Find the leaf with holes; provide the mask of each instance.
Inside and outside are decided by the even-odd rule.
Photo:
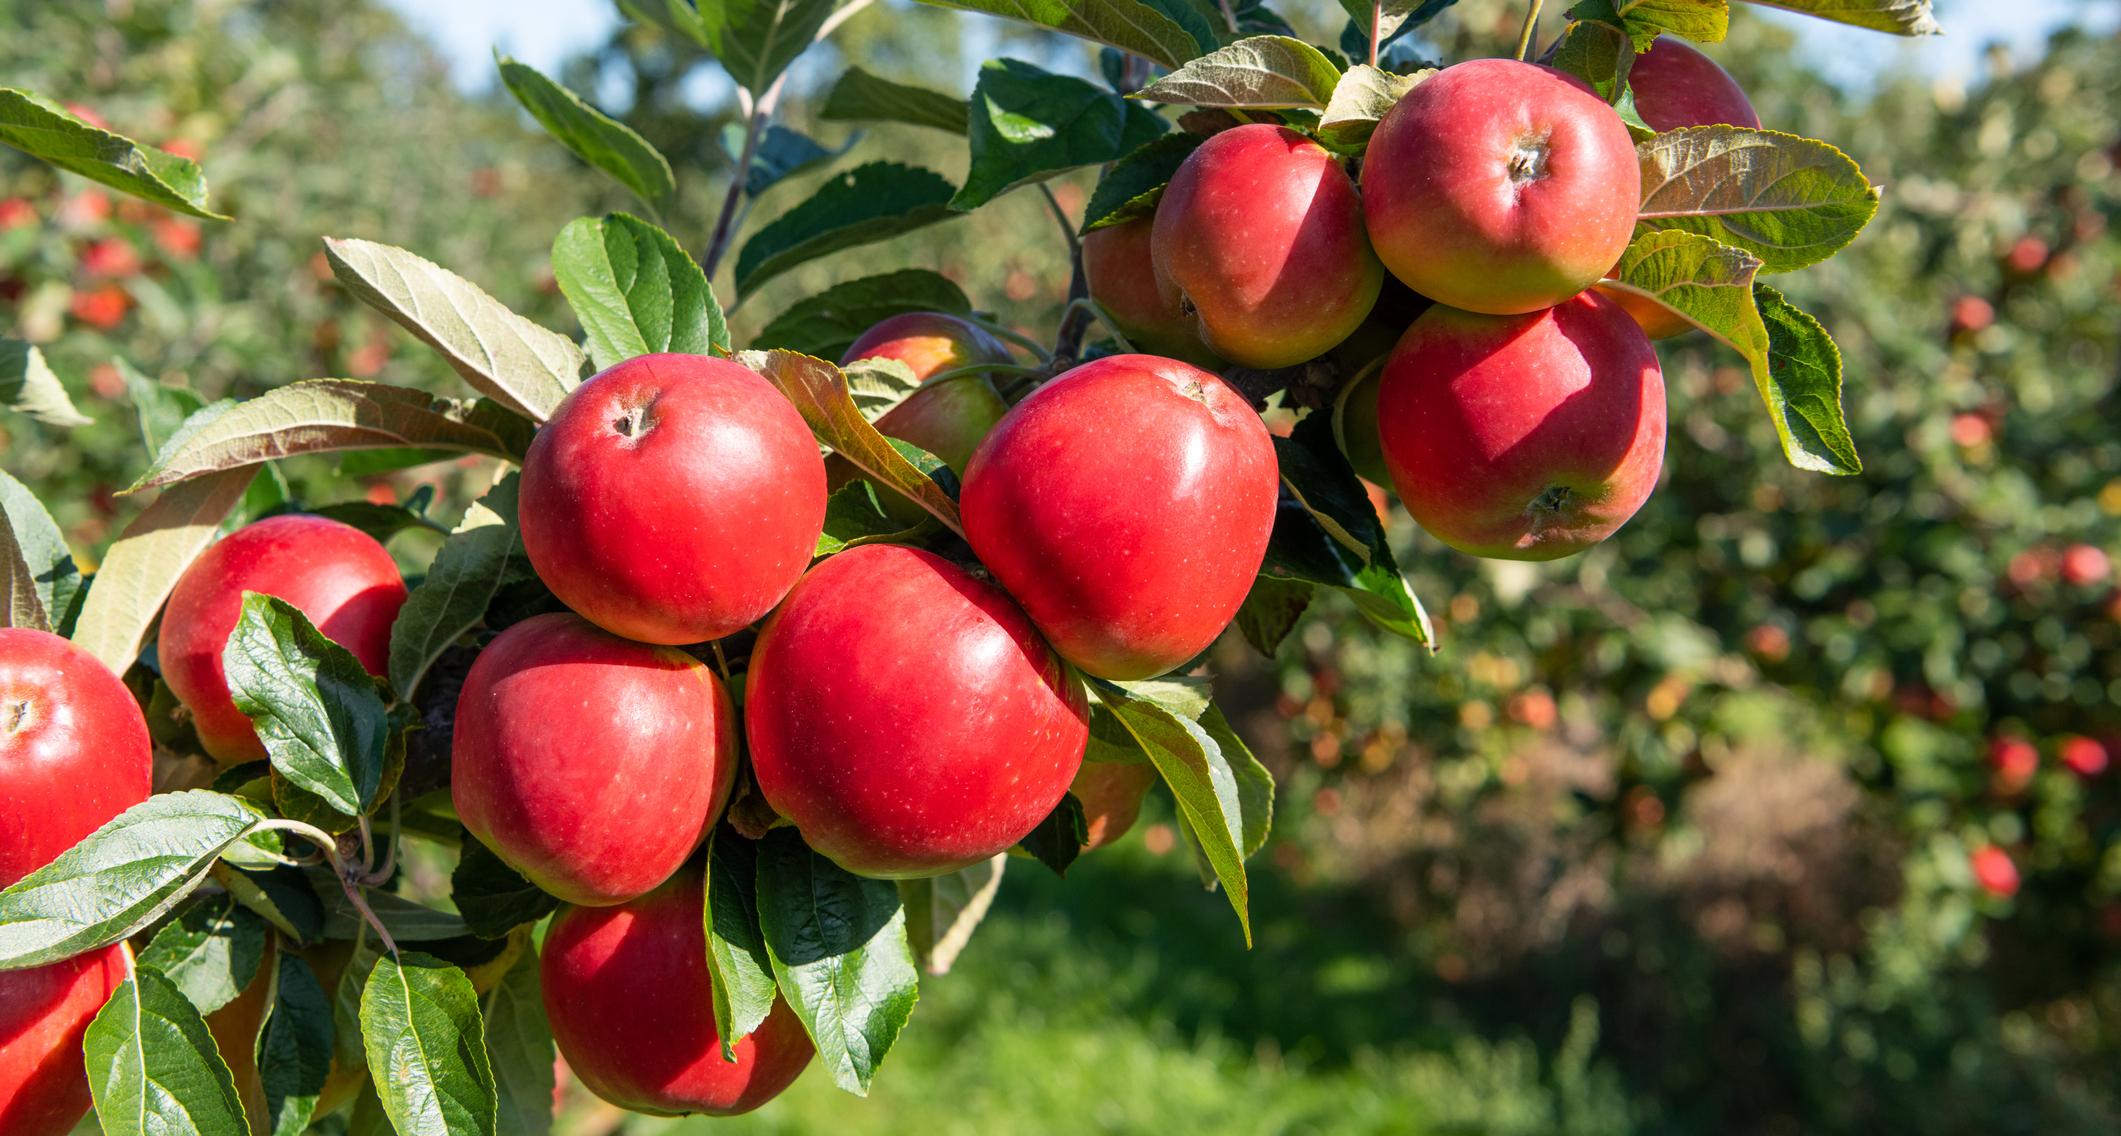
[[[1677,229],[1696,232],[1759,257],[1763,273],[1786,272],[1823,261],[1851,242],[1876,213],[1880,195],[1853,161],[1830,144],[1779,132],[1727,126],[1692,127],[1659,134],[1639,145],[1643,193],[1638,229]]]

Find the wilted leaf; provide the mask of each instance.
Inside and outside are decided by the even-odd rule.
[[[668,203],[675,191],[674,176],[666,158],[634,130],[596,110],[573,92],[528,66],[497,52],[496,60],[503,82],[514,97],[551,135],[589,164],[609,174],[646,201],[659,208]]]
[[[21,90],[0,88],[0,141],[49,164],[170,209],[208,219],[226,220],[207,206],[208,190],[204,174],[194,162],[89,124],[51,101]]]

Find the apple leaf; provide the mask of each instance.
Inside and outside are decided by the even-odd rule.
[[[376,918],[399,944],[457,939],[472,934],[460,914],[431,907],[391,891],[369,889],[364,897]],[[368,932],[366,917],[353,906],[328,869],[313,867],[304,870],[313,887],[324,899],[325,914],[322,934],[325,939],[352,940]]]
[[[125,359],[119,358],[112,361],[125,384],[128,401],[132,404],[142,441],[149,454],[159,453],[166,441],[186,421],[205,406],[205,399],[193,390],[158,381],[144,374]]]
[[[153,970],[141,969],[120,986],[85,1029],[82,1044],[97,1121],[106,1136],[225,1136],[247,1132],[249,1122],[232,1077],[201,1014],[171,982]]]
[[[1339,67],[1316,48],[1300,40],[1283,36],[1260,36],[1243,39],[1185,64],[1132,96],[1142,101],[1202,107],[1325,110],[1342,75]]]
[[[1094,230],[1153,215],[1164,190],[1181,165],[1206,139],[1196,134],[1182,132],[1163,135],[1126,154],[1104,171],[1087,204],[1081,232],[1086,234]]]
[[[1236,776],[1240,806],[1243,857],[1249,859],[1263,848],[1270,833],[1276,787],[1272,775],[1249,749],[1228,722],[1221,708],[1211,703],[1198,720],[1199,725],[1215,742]]]
[[[166,914],[196,885],[223,850],[255,829],[266,818],[253,804],[223,793],[193,790],[155,795],[118,815],[47,865],[0,892],[0,970],[20,969],[57,961],[128,938]]]
[[[750,1034],[768,1017],[779,995],[771,960],[760,927],[758,895],[758,845],[725,827],[710,835],[703,917],[714,1017],[724,1060],[735,1061],[735,1043]]]
[[[1005,853],[960,871],[932,878],[898,881],[902,902],[907,912],[907,933],[920,969],[931,975],[946,975],[992,906],[1010,857]]]
[[[1402,577],[1367,492],[1334,441],[1329,415],[1315,414],[1300,423],[1292,437],[1274,439],[1284,489],[1261,575],[1334,587],[1348,596],[1365,617],[1382,629],[1435,650],[1434,625]]]
[[[0,470],[0,627],[20,627],[47,631],[66,626],[83,596],[80,574],[60,529],[26,486]]]
[[[1630,36],[1619,26],[1599,20],[1577,20],[1570,23],[1545,60],[1549,66],[1584,80],[1608,103],[1616,103],[1627,88],[1627,79],[1638,53]]]
[[[778,125],[769,125],[758,137],[749,167],[744,173],[744,194],[755,198],[790,177],[829,163],[844,155],[860,141],[864,134],[855,131],[836,148],[828,148],[801,132]],[[733,166],[740,160],[746,131],[742,123],[732,122],[725,125],[720,140],[723,152]]]
[[[968,101],[924,88],[902,84],[881,78],[856,66],[848,66],[827,95],[817,117],[829,121],[885,121],[932,128],[959,134],[966,132],[969,113]]]
[[[215,472],[168,488],[131,523],[106,553],[81,613],[72,639],[121,676],[137,659],[145,635],[179,576],[214,539],[221,523],[241,499],[254,477],[248,467]]]
[[[51,165],[172,210],[215,221],[228,219],[208,207],[208,185],[201,169],[192,161],[92,125],[45,98],[19,89],[0,88],[0,141]]]
[[[264,870],[244,870],[224,859],[213,865],[210,875],[244,908],[258,915],[288,939],[299,945],[309,945],[321,939],[323,923],[322,907],[299,868],[283,865]]]
[[[991,14],[1051,29],[1137,55],[1168,68],[1175,68],[1200,55],[1203,49],[1198,36],[1161,8],[1138,0],[920,0],[935,6]]]
[[[257,975],[266,953],[267,924],[260,916],[237,903],[234,897],[224,893],[194,902],[161,929],[138,956],[138,966],[157,971],[170,980],[204,1014],[212,1013],[234,1000]]]
[[[794,352],[778,350],[766,353],[744,352],[739,359],[764,377],[789,397],[820,441],[857,467],[874,482],[901,494],[923,507],[953,531],[962,536],[962,526],[956,502],[934,481],[887,440],[870,423],[853,400],[845,375],[833,364]]]
[[[364,925],[353,942],[345,965],[331,993],[334,1028],[334,1063],[342,1070],[366,1069],[366,1051],[360,1012],[363,993],[383,950],[376,936]]]
[[[779,989],[810,1034],[821,1062],[840,1089],[865,1097],[873,1077],[907,1021],[918,998],[918,973],[906,933],[906,915],[894,883],[852,875],[810,849],[792,827],[770,830],[757,847],[759,915],[763,939]]]
[[[1688,128],[1658,134],[1639,144],[1643,197],[1637,231],[1680,228],[1750,252],[1761,260],[1763,273],[1787,272],[1823,261],[1851,242],[1877,212],[1880,195],[1853,161],[1830,144],[1785,133],[1720,125]]]
[[[1362,48],[1368,48],[1368,33],[1374,18],[1379,37],[1386,42],[1403,32],[1427,24],[1458,0],[1383,0],[1382,4],[1373,0],[1339,0],[1343,9],[1348,13],[1352,25],[1361,32]],[[1351,53],[1351,58],[1368,55],[1365,51]]]
[[[483,939],[504,938],[518,926],[535,922],[556,910],[561,901],[538,888],[480,841],[468,837],[461,842],[462,853],[451,879],[451,896],[471,933]]]
[[[273,1136],[302,1136],[308,1129],[331,1071],[335,1040],[332,1002],[308,963],[285,950],[280,954],[271,1010],[256,1045],[256,1058],[266,1106],[266,1123]]]
[[[1257,578],[1235,617],[1235,623],[1245,641],[1266,656],[1272,658],[1306,611],[1313,596],[1314,586],[1305,581],[1282,578],[1263,574]]]
[[[1083,166],[1113,161],[1166,132],[1169,126],[1158,115],[1096,84],[1071,76],[1051,73],[1019,60],[999,59],[983,63],[973,94],[969,124],[970,163],[964,184],[949,203],[954,210],[970,211],[1013,189]]]
[[[1417,85],[1436,73],[1432,68],[1405,75],[1398,74],[1365,64],[1355,64],[1337,83],[1323,112],[1316,132],[1320,142],[1341,153],[1358,153],[1365,147],[1385,113]]]
[[[93,421],[79,412],[39,348],[22,340],[0,337],[0,408],[13,411],[50,426],[68,428],[88,425]]]
[[[1753,286],[1762,261],[1747,252],[1685,230],[1654,230],[1640,234],[1629,246],[1603,287],[1651,301],[1681,316],[1750,359],[1766,357],[1767,335],[1754,304]]]
[[[459,638],[480,624],[498,592],[507,584],[532,578],[516,519],[519,475],[511,473],[470,507],[456,529],[445,539],[419,584],[411,590],[392,627],[389,663],[391,683],[401,697],[412,697],[436,659]]]
[[[1850,25],[1907,36],[1941,35],[1944,31],[1935,18],[1932,0],[1750,0],[1754,4],[1782,9]]]
[[[792,304],[755,336],[753,345],[761,349],[782,348],[821,358],[837,359],[869,328],[889,316],[917,311],[937,311],[962,315],[971,313],[971,304],[957,284],[939,274],[923,269],[908,269],[844,282]]]
[[[367,671],[348,649],[325,637],[297,607],[277,597],[245,591],[240,616],[223,649],[223,666],[234,705],[250,718],[276,772],[347,816],[364,816],[374,804],[382,778],[389,722],[384,703]]]
[[[566,226],[553,244],[552,264],[558,284],[583,325],[594,365],[603,370],[634,357],[655,353],[729,356],[732,348],[724,314],[698,264],[663,229],[622,213],[601,218],[580,218]]]
[[[545,130],[588,164],[607,173],[658,210],[668,204],[676,191],[674,176],[666,158],[634,130],[598,111],[573,92],[532,68],[497,51],[496,64],[506,88]]]
[[[1602,21],[1623,29],[1633,40],[1636,50],[1646,52],[1658,34],[1669,32],[1696,43],[1714,43],[1723,41],[1728,31],[1729,0],[1579,0],[1568,12],[1573,19],[1584,21]]]
[[[409,952],[396,959],[386,953],[378,958],[360,997],[360,1024],[368,1063],[384,1110],[398,1133],[409,1136],[496,1136],[497,1098],[477,996],[463,970],[431,956]]]
[[[851,547],[874,543],[909,543],[919,539],[936,528],[936,521],[923,517],[923,523],[911,526],[887,512],[877,498],[875,486],[866,479],[856,479],[836,489],[828,499],[825,521],[813,554],[818,557],[831,555]],[[931,455],[926,455],[938,467],[942,464]]]
[[[738,292],[748,294],[768,280],[809,260],[845,249],[881,241],[959,215],[949,204],[956,191],[946,177],[927,169],[882,161],[867,163],[827,180],[811,197],[751,235],[737,257],[735,279]]]
[[[1051,870],[1055,875],[1064,877],[1066,871],[1079,856],[1088,840],[1087,818],[1080,800],[1071,793],[1066,793],[1044,820],[1019,840],[1016,846]]]
[[[326,255],[338,279],[356,296],[438,351],[468,384],[509,409],[541,423],[579,382],[584,353],[572,340],[516,314],[471,282],[405,250],[361,240],[326,238]]]
[[[543,1000],[537,954],[525,949],[487,997],[484,1024],[497,1096],[498,1131],[509,1136],[550,1136],[553,1126],[556,1048]]]
[[[763,95],[815,38],[837,5],[835,0],[667,0],[668,22],[713,54],[737,84],[756,97]]]
[[[1841,402],[1842,362],[1839,350],[1816,319],[1790,304],[1778,291],[1764,284],[1756,284],[1754,290],[1760,316],[1767,329],[1769,344],[1765,365],[1754,364],[1755,376],[1772,415],[1789,461],[1798,468],[1838,475],[1860,474],[1862,466],[1847,428]]]

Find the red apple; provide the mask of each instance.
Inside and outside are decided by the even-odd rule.
[[[267,757],[248,718],[233,703],[226,683],[221,654],[241,615],[242,594],[247,591],[273,596],[296,606],[328,638],[347,648],[371,674],[381,675],[387,667],[391,627],[408,593],[392,558],[379,542],[349,525],[317,516],[285,514],[252,523],[214,544],[187,569],[173,589],[162,619],[156,651],[164,679],[190,712],[201,742],[210,755],[226,764]]]
[[[1146,762],[1132,764],[1098,761],[1084,762],[1069,790],[1082,805],[1087,823],[1087,837],[1082,850],[1088,852],[1112,843],[1124,836],[1135,824],[1145,797],[1158,778],[1156,768]]]
[[[1415,321],[1385,367],[1379,407],[1383,448],[1399,496],[1417,521],[1440,540],[1462,551],[1495,558],[1545,560],[1576,553],[1606,538],[1638,510],[1653,489],[1660,471],[1666,430],[1665,391],[1656,355],[1640,328],[1617,305],[1591,292],[1548,310],[1521,316],[1482,316],[1439,306]]]
[[[874,422],[881,433],[913,444],[936,456],[954,470],[961,471],[978,444],[1009,409],[988,376],[969,373],[918,389]],[[1000,340],[970,321],[943,313],[925,312],[891,316],[863,333],[842,357],[842,365],[869,358],[888,358],[906,364],[923,384],[952,371],[984,364],[1011,364],[1011,356]],[[853,475],[853,466],[836,457],[827,462],[835,487]]]
[[[1974,334],[1987,329],[1994,324],[1996,315],[1994,307],[1987,299],[1973,295],[1962,295],[1953,301],[1950,310],[1949,331],[1954,337]]]
[[[906,364],[922,382],[948,371],[983,364],[1010,364],[1013,359],[1006,344],[984,328],[964,318],[940,312],[913,312],[887,317],[860,335],[841,357],[842,365],[866,358],[887,358]]]
[[[1993,771],[1993,787],[1999,795],[2010,796],[2022,791],[2032,780],[2037,773],[2040,761],[2038,748],[2020,737],[1998,736],[1990,741],[1989,758]]]
[[[1969,856],[1969,864],[1978,886],[1990,895],[2000,898],[2010,898],[2018,892],[2021,882],[2019,870],[2007,852],[1992,845],[1985,845],[1973,850]]]
[[[0,199],[0,232],[33,225],[37,223],[37,210],[28,198],[17,196]]]
[[[81,250],[77,259],[78,266],[86,278],[92,280],[122,278],[136,275],[142,270],[142,261],[136,248],[128,241],[118,238],[107,238],[90,243]]]
[[[975,553],[1066,659],[1094,675],[1135,680],[1163,673],[1202,652],[1230,622],[1255,578],[1272,529],[1278,493],[1278,463],[1268,431],[1245,399],[1215,375],[1171,359],[1122,354],[1092,361],[1053,379],[1019,403],[976,454],[965,475],[961,503],[966,536]]]
[[[1597,282],[1619,259],[1631,240],[1642,193],[1635,145],[1617,113],[1575,79],[1546,68],[1511,60],[1483,59],[1453,65],[1418,86],[1386,113],[1369,144],[1362,173],[1367,230],[1379,256],[1395,276],[1423,295],[1460,309],[1493,314],[1520,314],[1556,305]]]
[[[67,1136],[87,1113],[92,1103],[82,1045],[85,1030],[113,992],[128,978],[132,964],[123,943],[36,968],[0,972],[0,1132],[12,1136]]]
[[[704,1114],[724,1116],[750,1112],[785,1090],[809,1063],[815,1051],[795,1013],[779,998],[762,1025],[734,1044],[735,1062],[725,1061],[714,1019],[703,918],[705,900],[700,867],[687,868],[650,893],[613,907],[563,907],[550,924],[540,959],[544,1003],[558,1050],[573,1075],[599,1097],[624,1109],[657,1115]]]
[[[1155,272],[1181,295],[1181,311],[1192,311],[1200,341],[1216,355],[1242,367],[1271,368],[1297,364],[1325,353],[1352,333],[1373,309],[1384,273],[1364,231],[1360,198],[1337,158],[1305,136],[1281,126],[1257,122],[1226,130],[1208,139],[1184,161],[1158,202],[1150,238]]]
[[[1601,284],[1594,287],[1594,291],[1616,303],[1634,319],[1650,339],[1660,341],[1677,337],[1696,330],[1695,325],[1662,305],[1636,293]]]
[[[1081,242],[1084,276],[1090,298],[1101,306],[1136,350],[1181,359],[1209,369],[1219,369],[1223,362],[1210,353],[1196,334],[1192,317],[1185,312],[1176,285],[1156,272],[1152,249],[1153,218],[1143,217],[1092,231]]]
[[[2069,546],[2061,555],[2059,572],[2066,583],[2076,586],[2088,586],[2104,582],[2111,572],[2111,560],[2105,551],[2094,545],[2080,543]]]
[[[745,712],[753,768],[767,803],[794,823],[810,846],[852,872],[886,879],[948,874],[1006,850],[1037,826],[1061,800],[1080,765],[1087,739],[1087,697],[1017,607],[999,590],[930,552],[899,546],[869,544],[832,556],[807,575],[764,628],[750,660]]]
[[[119,284],[104,284],[89,290],[74,292],[69,305],[69,311],[74,317],[91,326],[106,331],[114,328],[123,321],[133,305],[132,296]]]
[[[149,795],[152,775],[152,746],[141,709],[123,683],[92,655],[59,636],[25,628],[0,628],[0,887],[6,887],[47,864],[103,824]]]
[[[1742,88],[1713,59],[1674,35],[1663,35],[1656,39],[1650,50],[1635,57],[1627,79],[1638,114],[1652,129],[1662,132],[1688,127],[1719,124],[1759,129],[1762,123]]]
[[[733,361],[709,357],[663,354],[632,358],[593,377],[568,396],[532,443],[521,474],[520,521],[527,554],[540,579],[567,605],[607,631],[643,642],[671,645],[720,639],[760,619],[785,595],[811,559],[824,519],[827,479],[815,441],[794,406],[765,379]]]
[[[470,669],[458,700],[453,742],[452,794],[460,819],[471,833],[542,889],[578,905],[607,905],[633,899],[666,881],[697,847],[728,800],[736,765],[736,724],[730,699],[711,668],[679,650],[625,641],[569,613],[547,613],[511,626],[481,652]]]
[[[2109,755],[2105,746],[2095,739],[2081,736],[2069,736],[2061,740],[2058,747],[2059,761],[2078,776],[2086,778],[2096,777],[2105,771],[2109,763]]]

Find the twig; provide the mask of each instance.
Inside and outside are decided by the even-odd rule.
[[[735,223],[751,165],[756,155],[760,139],[773,114],[786,77],[785,71],[749,109],[745,138],[730,185],[725,194],[702,267],[706,276],[711,280],[728,248],[735,229]]]
[[[1086,296],[1071,302],[1063,318],[1080,308],[1104,327],[1113,339],[1125,353],[1135,353],[1136,349],[1108,312],[1093,299]]]
[[[322,851],[349,900],[367,923],[374,928],[393,956],[398,955],[398,948],[382,922],[364,898],[366,866],[360,875],[351,871],[339,849],[337,839],[315,826],[289,819],[277,818],[260,823],[256,831],[286,831],[302,837]]]
[[[1543,0],[1530,0],[1516,52],[1515,59],[1522,61],[1527,59],[1535,36],[1537,24],[1542,11]]]
[[[851,17],[868,7],[874,0],[854,0],[840,8],[825,20],[813,37],[812,43],[820,42],[828,37]]]
[[[1079,246],[1074,255],[1067,307],[1062,318],[1050,360],[1053,365],[1061,369],[1073,366],[1080,353],[1083,338],[1089,323],[1088,313],[1077,306],[1077,301],[1087,299],[1087,282]]]
[[[732,681],[729,665],[723,649],[718,640],[710,644],[715,659],[715,663],[725,687]]]
[[[1007,375],[1046,378],[1050,373],[1047,368],[1012,364],[973,364],[950,369],[933,375],[922,382],[922,387],[933,387],[945,382],[983,376]]]
[[[1038,186],[1058,223],[1068,247],[1071,256],[1080,255],[1080,240],[1077,236],[1074,227],[1053,191],[1047,183],[1041,182]]]

